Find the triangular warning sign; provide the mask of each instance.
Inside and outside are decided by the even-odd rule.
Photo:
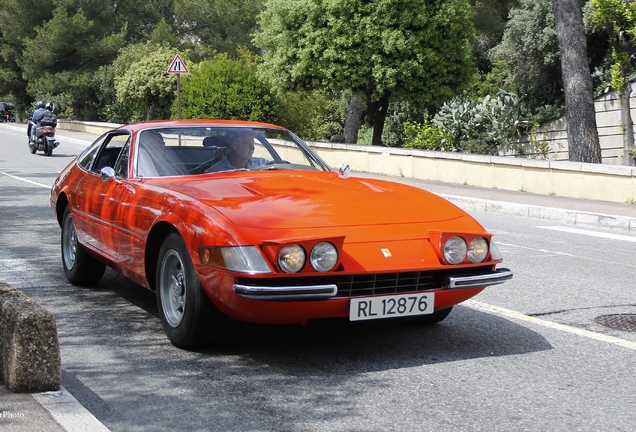
[[[167,73],[181,74],[185,74],[189,73],[184,61],[182,59],[178,53],[174,58],[170,66],[167,71]]]

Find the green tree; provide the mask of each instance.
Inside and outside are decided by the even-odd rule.
[[[183,77],[181,85],[182,117],[187,119],[201,118],[250,120],[276,123],[278,119],[276,98],[270,87],[258,78],[256,72],[256,58],[243,51],[241,56],[237,59],[230,58],[226,53],[218,55],[213,59],[192,66],[188,75]],[[176,112],[176,106],[173,106],[173,112]]]
[[[528,104],[529,109],[533,111],[545,105],[554,105],[563,106],[564,100],[561,73],[559,46],[555,28],[551,0],[521,0],[519,7],[510,11],[510,19],[506,27],[501,43],[492,50],[493,57],[504,62],[507,72],[506,80]]]
[[[175,0],[174,9],[174,15],[178,32],[185,41],[192,41],[191,46],[194,51],[203,51],[199,54],[205,58],[217,52],[227,52],[234,55],[239,47],[249,47],[251,51],[255,51],[251,41],[251,35],[257,28],[257,16],[262,9],[263,0]]]
[[[434,108],[451,98],[470,82],[473,73],[471,53],[474,31],[469,0],[437,0],[425,2],[417,0],[337,0],[318,2],[311,0],[268,0],[259,18],[260,28],[253,42],[264,51],[263,75],[278,88],[326,89],[335,93],[349,90],[366,101],[368,118],[374,126],[373,144],[382,145],[382,134],[389,104],[391,100],[413,102],[423,107]]]
[[[130,105],[133,109],[132,121],[158,119],[165,119],[170,117],[170,110],[175,96],[176,84],[176,77],[166,72],[175,54],[174,50],[168,47],[151,43],[131,45],[123,50],[113,64],[114,76],[114,83],[117,99],[125,105]]]
[[[605,28],[610,37],[612,48],[612,55],[614,62],[612,66],[612,85],[619,95],[621,108],[621,123],[623,127],[623,164],[628,165],[636,165],[633,155],[634,147],[634,129],[630,104],[631,86],[628,76],[633,67],[632,63],[636,54],[636,13],[636,2],[629,0],[591,0],[593,11],[591,19],[600,26]]]
[[[0,3],[0,87],[4,92],[13,94],[25,108],[31,103],[26,90],[28,82],[24,77],[19,62],[25,47],[25,38],[36,36],[36,28],[52,17],[53,5],[52,0],[44,0],[40,2],[32,0],[5,0]]]

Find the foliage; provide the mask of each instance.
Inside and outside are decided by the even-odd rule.
[[[175,53],[171,48],[150,43],[132,45],[122,50],[118,58],[113,62],[114,82],[117,98],[122,104],[129,105],[133,112],[132,121],[169,118],[171,105],[175,95],[176,85],[176,80],[174,75],[166,73],[167,68],[174,57]]]
[[[520,101],[517,95],[502,90],[495,97],[487,96],[482,99],[470,99],[463,97],[458,97],[445,104],[432,120],[432,125],[445,130],[452,136],[452,145],[455,150],[472,153],[487,154],[497,154],[512,144],[515,139],[532,125],[527,119],[525,107]]]
[[[336,0],[321,2],[310,0],[267,0],[263,11],[259,17],[260,28],[254,39],[255,44],[264,51],[264,63],[260,73],[278,88],[322,88],[337,93],[348,89],[372,103],[379,102],[378,116],[373,116],[373,123],[383,125],[389,100],[414,101],[424,106],[438,106],[467,84],[472,76],[470,48],[474,32],[471,17],[471,9],[467,0],[440,0],[432,2],[422,2],[418,0]],[[374,136],[374,144],[380,141],[380,136]]]
[[[191,48],[196,51],[200,51],[201,58],[209,58],[216,52],[226,52],[234,55],[239,47],[247,47],[252,51],[256,51],[251,42],[251,34],[257,29],[257,16],[262,9],[263,0],[174,0],[174,18],[176,22],[178,34],[185,40],[193,42]]]
[[[451,133],[445,129],[435,126],[428,121],[423,124],[407,122],[405,124],[405,141],[403,147],[410,148],[414,148],[441,151],[454,151],[453,141],[453,137]]]
[[[278,108],[276,98],[270,87],[259,79],[256,74],[256,58],[244,51],[238,59],[232,59],[226,54],[219,54],[214,59],[197,64],[192,67],[189,74],[183,78],[181,86],[182,114],[183,118],[204,118],[249,120],[275,123],[279,119],[277,114]],[[173,106],[173,113],[176,113],[176,106]]]
[[[283,92],[277,95],[277,99],[279,107],[278,116],[278,123],[288,128],[305,139],[309,140],[328,141],[334,135],[341,132],[346,114],[346,106],[342,109],[342,103],[340,99],[331,97],[324,92],[318,90],[308,91]]]
[[[597,25],[605,28],[609,34],[612,41],[612,56],[613,62],[611,66],[611,86],[621,94],[625,90],[626,78],[630,69],[630,64],[633,60],[633,55],[636,54],[636,48],[633,42],[636,38],[636,5],[633,1],[613,0],[591,0],[592,11],[590,17],[592,21]]]
[[[508,75],[505,81],[515,89],[518,95],[522,95],[530,110],[547,105],[563,105],[563,95],[559,47],[556,33],[552,8],[551,0],[521,0],[519,7],[510,11],[510,19],[506,27],[501,43],[491,51],[494,58],[504,62]]]

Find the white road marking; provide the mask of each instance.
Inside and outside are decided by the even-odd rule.
[[[555,251],[551,251],[546,249],[539,248],[535,248],[524,246],[506,243],[505,243],[498,241],[495,243],[499,246],[507,246],[515,248],[525,249],[539,252],[552,254],[572,257],[576,256],[569,253]]]
[[[8,173],[0,171],[0,175],[3,175],[11,178],[29,183],[38,186],[48,189],[52,189],[50,185],[46,185],[32,181],[27,179],[12,175]]]
[[[549,321],[530,316],[511,310],[490,305],[473,300],[468,300],[460,304],[474,309],[500,316],[512,318],[554,329],[600,341],[613,344],[627,348],[636,350],[636,342],[602,334],[570,326]]]
[[[631,236],[609,233],[586,230],[574,228],[567,227],[553,226],[537,226],[537,228],[559,231],[571,233],[591,236],[609,239],[625,241],[636,242],[636,236]]]

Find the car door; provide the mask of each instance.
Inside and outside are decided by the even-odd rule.
[[[125,236],[115,222],[115,218],[130,208],[130,192],[127,186],[127,169],[122,169],[120,161],[127,163],[130,149],[130,135],[126,132],[115,131],[105,136],[102,144],[89,167],[89,172],[75,185],[73,205],[74,215],[80,241],[114,262],[119,262],[127,256],[127,241],[122,241]],[[102,177],[103,168],[110,168],[114,175],[110,177]]]

